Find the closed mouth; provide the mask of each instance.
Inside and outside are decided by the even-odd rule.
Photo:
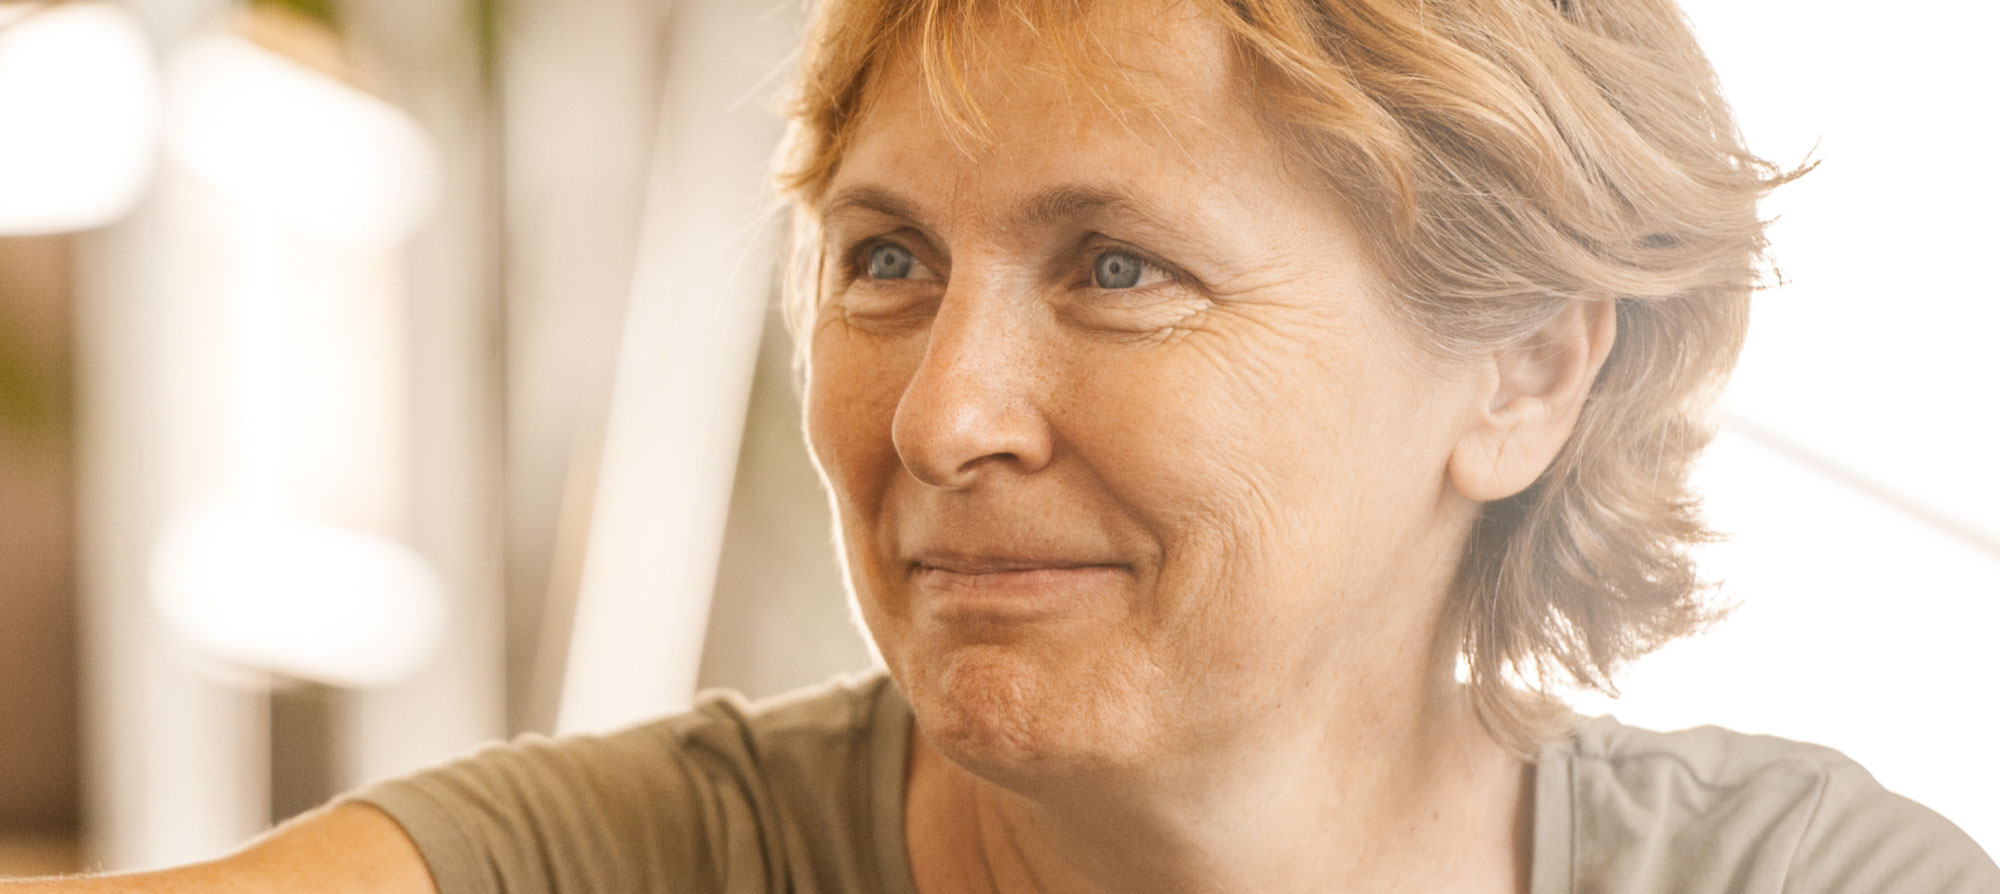
[[[997,556],[939,552],[926,552],[910,561],[911,573],[938,572],[954,575],[1004,575],[1028,572],[1124,568],[1123,563],[1056,558]]]

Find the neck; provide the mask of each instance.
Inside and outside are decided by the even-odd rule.
[[[921,892],[1269,892],[1343,890],[1525,891],[1531,826],[1529,768],[1487,737],[1459,688],[1448,676],[1425,696],[1401,701],[1377,690],[1366,703],[1290,726],[1276,722],[1230,743],[1224,751],[1162,761],[1131,772],[1098,772],[1086,778],[1051,780],[1030,792],[1006,788],[961,769],[916,736],[910,773],[910,849]],[[1385,703],[1416,707],[1400,717],[1383,716]]]

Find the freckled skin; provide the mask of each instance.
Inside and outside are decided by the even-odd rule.
[[[1301,177],[1235,91],[1222,32],[1174,2],[1094,6],[1092,34],[1110,48],[1137,104],[1108,107],[1037,56],[1037,39],[999,22],[984,30],[966,82],[990,126],[987,140],[956,140],[909,65],[893,56],[877,74],[826,198],[817,311],[807,335],[806,435],[830,492],[851,590],[873,639],[916,716],[904,817],[912,869],[922,892],[1266,891],[1525,891],[1529,854],[1526,766],[1490,739],[1453,676],[1458,632],[1444,621],[1445,597],[1479,504],[1526,487],[1563,441],[1610,338],[1606,312],[1555,351],[1445,364],[1426,354],[1385,305],[1387,287],[1336,193]],[[1135,280],[1108,287],[1093,271],[1109,251],[1140,267]],[[1503,475],[1492,457],[1510,449],[1523,459]]]
[[[924,284],[849,282],[830,272],[810,347],[809,438],[832,491],[855,593],[868,626],[932,740],[963,765],[1031,788],[1080,768],[1138,768],[1198,757],[1312,694],[1361,684],[1396,652],[1429,646],[1440,569],[1451,563],[1467,508],[1452,501],[1442,471],[1466,386],[1433,371],[1378,303],[1382,284],[1334,195],[1289,176],[1278,150],[1231,92],[1222,46],[1213,36],[1149,88],[1177,98],[1186,117],[1120,113],[1026,65],[1008,72],[1004,91],[973,77],[995,139],[961,152],[908,68],[886,69],[829,194],[862,185],[891,191],[920,210],[924,226],[869,213],[830,219],[827,269],[860,238],[901,232],[933,274]],[[944,623],[909,580],[907,544],[936,536],[988,550],[1092,554],[1126,566],[1119,584],[1044,622],[1000,627]],[[1071,183],[1106,184],[1200,219],[1199,225],[1133,226],[1115,214],[1029,229],[1014,225],[1010,212],[1047,188]],[[1121,296],[1087,288],[1091,260],[1063,254],[1076,232],[1102,232],[1183,270],[1185,281]]]

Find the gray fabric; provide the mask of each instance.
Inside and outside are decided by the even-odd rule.
[[[387,810],[415,839],[443,893],[667,892],[915,894],[904,841],[903,798],[910,718],[907,707],[885,677],[875,673],[751,707],[730,694],[706,695],[691,712],[605,737],[525,738],[418,775],[377,785],[350,797]],[[1586,721],[1574,738],[1546,749],[1537,769],[1533,894],[1664,894],[1670,892],[1860,894],[2000,894],[2000,871],[1963,833],[1933,812],[1883,789],[1859,766],[1827,748],[1709,728],[1660,735],[1600,719]]]
[[[1538,764],[1533,894],[1712,892],[1827,894],[1886,894],[1890,892],[2000,894],[2000,870],[1963,831],[1930,810],[1883,788],[1860,766],[1832,749],[1772,737],[1744,735],[1710,726],[1667,734],[1625,727],[1606,717],[1585,721],[1574,738],[1545,750]]]
[[[691,712],[602,737],[524,737],[431,770],[364,789],[346,799],[375,805],[397,820],[416,842],[442,894],[573,892],[755,892],[916,894],[904,847],[902,794],[910,718],[907,708],[883,676],[868,675],[752,707],[731,693],[704,694]]]

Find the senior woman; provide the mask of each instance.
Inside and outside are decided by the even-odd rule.
[[[359,793],[220,863],[155,877],[162,890],[854,892],[2000,892],[2000,871],[1959,831],[1827,749],[1710,729],[1664,735],[1574,718],[1544,691],[1566,680],[1600,686],[1619,663],[1708,620],[1684,547],[1707,536],[1683,485],[1704,434],[1700,411],[1736,356],[1764,242],[1754,203],[1785,174],[1746,153],[1687,26],[1669,0],[1137,0],[1115,3],[828,0],[805,59],[785,177],[798,209],[800,261],[791,299],[806,379],[807,438],[831,495],[850,589],[887,669],[767,704],[710,696],[690,713],[608,737],[522,741]]]

